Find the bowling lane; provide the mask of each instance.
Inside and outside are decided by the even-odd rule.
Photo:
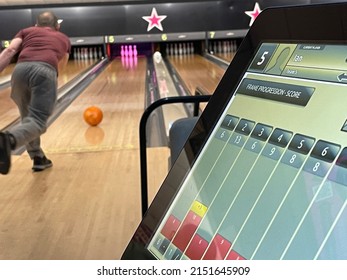
[[[236,53],[234,52],[231,52],[227,53],[218,53],[214,55],[229,63],[231,62],[234,57]]]
[[[0,206],[2,210],[0,214],[0,259],[119,259],[141,219],[138,135],[139,121],[144,109],[146,58],[139,58],[136,68],[124,68],[120,60],[114,60],[106,68],[51,126],[42,138],[43,146],[54,165],[51,169],[38,173],[31,173],[31,162],[26,154],[13,157],[13,164],[10,174],[0,177],[1,193]],[[148,161],[156,173],[150,180],[157,180],[161,172],[167,172],[167,150],[155,149],[150,155]],[[84,109],[92,104],[98,106],[103,110],[104,118],[98,127],[89,127],[82,118]],[[155,192],[150,192],[152,198]],[[160,160],[164,157],[163,164]]]
[[[10,77],[12,72],[15,65],[15,64],[11,63],[13,64],[8,65],[0,74],[0,84],[1,84],[8,81],[9,79],[10,81]]]
[[[117,59],[111,62],[107,67],[91,84],[67,109],[50,128],[50,132],[43,136],[43,140],[46,150],[51,153],[81,152],[110,150],[124,148],[132,149],[138,147],[138,135],[137,128],[139,123],[139,119],[144,109],[146,59],[143,58],[138,60],[137,67],[132,69],[123,67],[121,60]],[[83,119],[83,113],[86,108],[93,105],[98,106],[103,112],[103,120],[101,124],[95,127],[90,127]],[[56,136],[58,131],[58,139]]]
[[[192,95],[193,95],[197,86],[204,90],[211,94],[213,93],[219,82],[223,76],[225,72],[225,70],[208,60],[199,55],[185,55],[183,56],[169,56],[169,61],[175,68],[185,83],[189,90]]]
[[[14,121],[19,117],[19,113],[17,108],[15,104],[10,97],[11,91],[11,90],[8,86],[7,88],[0,90],[0,117],[1,115],[0,122],[0,130],[2,129]]]
[[[60,73],[58,77],[58,88],[59,88],[74,78],[97,62],[99,60],[94,59],[78,60],[73,60],[73,59],[68,61],[68,63],[63,72]]]
[[[2,129],[14,121],[19,117],[19,113],[17,108],[15,104],[10,97],[10,93],[11,89],[6,87],[5,89],[0,90],[0,130]],[[58,87],[62,86],[77,76],[77,75],[85,70],[96,62],[95,60],[70,60],[67,65],[63,72],[59,74],[58,81]],[[14,64],[10,64],[2,73],[6,72],[9,77],[14,69]]]

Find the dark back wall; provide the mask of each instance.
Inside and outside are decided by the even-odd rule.
[[[54,5],[23,7],[8,7],[0,9],[0,40],[8,40],[12,38],[19,29],[35,24],[37,14],[46,10],[52,10],[59,18],[63,19],[62,27],[62,31],[71,37],[118,35],[123,35],[169,33],[224,30],[249,29],[250,17],[244,12],[253,10],[256,2],[258,2],[262,10],[267,7],[283,5],[289,5],[306,4],[325,1],[313,0],[225,0],[221,1],[168,2],[168,3],[147,1],[143,4],[119,4],[115,3],[111,4],[68,5],[62,6]],[[141,17],[150,15],[153,8],[155,8],[159,16],[166,15],[165,19],[161,21],[163,31],[156,28],[147,31],[148,23]]]

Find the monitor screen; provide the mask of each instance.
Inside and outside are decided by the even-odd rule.
[[[347,241],[345,237],[347,216],[346,200],[347,194],[347,147],[347,112],[345,108],[347,101],[347,46],[305,43],[293,44],[269,42],[261,44],[253,60],[238,87],[190,172],[186,178],[147,247],[157,259],[326,259],[347,257]]]
[[[347,240],[345,236],[347,228],[347,69],[347,44],[340,40],[304,40],[301,34],[298,41],[294,38],[273,40],[259,38],[247,65],[230,92],[228,101],[223,105],[220,113],[206,135],[199,151],[193,159],[189,160],[189,168],[179,179],[169,178],[162,188],[168,193],[167,205],[157,214],[150,208],[138,232],[150,229],[143,243],[143,253],[155,259],[172,260],[187,259],[198,260],[307,259],[347,259]],[[131,251],[134,258],[142,258],[129,246],[124,256]],[[174,165],[182,166],[180,159]],[[228,81],[224,79],[221,83],[225,85]],[[232,77],[227,72],[225,78]]]

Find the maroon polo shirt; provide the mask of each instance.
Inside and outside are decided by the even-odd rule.
[[[19,55],[18,62],[31,62],[35,61],[48,63],[52,66],[58,71],[58,64],[59,60],[63,58],[66,53],[70,53],[71,47],[70,41],[68,37],[64,34],[49,27],[41,27],[36,26],[32,27],[26,28],[18,32],[15,37],[22,39],[22,47]]]

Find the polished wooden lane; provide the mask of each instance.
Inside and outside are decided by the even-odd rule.
[[[19,117],[19,112],[14,102],[10,97],[11,93],[11,89],[9,87],[2,90],[0,90],[0,117],[0,130],[1,130],[8,125],[14,121]]]
[[[6,88],[0,91],[0,130],[15,120],[19,117],[19,113],[17,108],[15,104],[10,97],[10,93],[11,89],[10,88]],[[58,88],[70,81],[80,73],[96,62],[92,60],[77,60],[79,61],[70,60],[64,72],[60,73],[58,80]],[[1,73],[5,72],[9,77],[12,72],[15,65],[11,64]]]
[[[11,74],[15,65],[16,64],[12,63],[8,65],[0,74],[0,84],[1,84],[10,80]]]
[[[215,54],[216,56],[229,63],[231,62],[234,57],[236,53],[234,52],[229,52],[227,53],[219,53]]]
[[[119,60],[113,61],[52,125],[42,139],[43,147],[54,163],[54,167],[41,173],[31,173],[31,163],[27,155],[13,157],[13,166],[9,175],[0,177],[0,206],[2,210],[0,214],[0,259],[119,259],[141,218],[138,124],[144,109],[146,59],[139,59],[136,69],[125,69]],[[98,127],[89,127],[82,118],[83,110],[90,105],[100,106],[104,113],[104,119]],[[164,155],[164,162],[167,163],[167,149],[149,151],[149,163],[155,165],[157,174],[167,173],[167,164],[160,164]],[[157,175],[150,178],[150,182],[163,179]],[[151,199],[157,190],[150,191]]]
[[[209,93],[212,94],[215,90],[218,84],[225,72],[225,70],[208,60],[199,55],[187,55],[183,56],[170,56],[169,59],[170,63],[174,66],[178,73],[184,81],[189,90],[192,95],[194,94],[196,88],[199,87]]]
[[[65,84],[73,79],[81,73],[90,67],[98,61],[96,59],[76,60],[72,59],[68,61],[67,65],[59,75],[58,78],[58,88],[59,88]]]

